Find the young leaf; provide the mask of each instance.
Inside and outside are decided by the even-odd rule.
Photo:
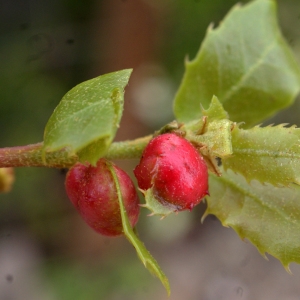
[[[300,128],[291,127],[286,128],[282,125],[272,127],[270,126],[262,128],[257,126],[248,130],[241,129],[236,126],[232,132],[232,145],[233,153],[230,157],[225,157],[222,162],[225,169],[229,168],[236,172],[241,173],[247,180],[256,179],[262,182],[268,182],[274,185],[283,185],[287,186],[291,183],[296,183],[300,185]]]
[[[71,155],[78,155],[81,162],[87,162],[94,164],[105,154],[114,137],[122,115],[124,95],[124,89],[128,82],[132,70],[128,69],[103,75],[80,84],[73,88],[64,96],[47,123],[44,135],[44,151],[49,152],[53,152],[66,147]]]
[[[202,117],[200,104],[204,107],[208,107],[212,96],[215,95],[219,98],[225,109],[229,114],[230,120],[237,122],[246,122],[244,126],[249,127],[262,121],[284,107],[290,105],[300,88],[300,71],[291,51],[281,35],[276,18],[276,3],[272,0],[256,0],[242,7],[238,5],[233,8],[218,28],[213,29],[211,25],[195,60],[186,62],[186,70],[180,87],[175,98],[174,111],[177,121],[186,122]]]
[[[266,252],[279,259],[288,271],[288,265],[292,262],[300,263],[300,239],[299,235],[300,229],[300,187],[296,185],[289,187],[278,188],[271,185],[263,185],[256,181],[252,181],[250,185],[241,175],[234,174],[231,170],[229,173],[224,172],[222,176],[218,177],[214,175],[210,175],[210,195],[207,199],[208,208],[205,214],[214,214],[221,221],[223,225],[232,227],[242,239],[246,238],[252,242],[264,257]]]
[[[218,120],[227,119],[229,118],[228,114],[224,109],[223,105],[220,102],[218,98],[214,95],[213,94],[209,108],[207,109],[202,108],[202,115],[208,117],[208,121]]]
[[[138,256],[146,268],[153,274],[158,277],[164,286],[169,296],[170,294],[170,288],[168,279],[161,269],[157,262],[149,252],[146,248],[144,244],[140,241],[134,232],[131,226],[124,206],[120,189],[119,182],[113,167],[110,166],[111,173],[114,179],[114,182],[116,186],[120,207],[122,222],[124,233],[126,237],[132,244],[136,250]]]
[[[232,122],[228,120],[224,119],[224,120],[213,121],[208,123],[207,128],[207,132],[202,135],[195,137],[195,141],[199,142],[208,147],[211,153],[215,156],[222,157],[222,158],[232,154],[231,135],[231,130]]]
[[[200,120],[195,120],[186,124],[181,127],[182,130],[186,131],[186,135],[185,137],[195,145],[201,145],[202,150],[209,153],[214,157],[225,157],[232,154],[231,136],[231,132],[233,124],[228,118],[228,114],[224,109],[222,105],[216,96],[213,96],[210,105],[208,109],[201,108],[203,116]]]

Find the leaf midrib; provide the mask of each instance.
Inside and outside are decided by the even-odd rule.
[[[246,149],[234,148],[233,150],[233,154],[250,155],[258,157],[264,157],[277,158],[275,159],[282,158],[286,158],[288,159],[293,158],[300,159],[300,153],[294,153],[296,152],[290,153],[282,151],[273,151],[262,149],[256,150],[258,149]]]
[[[56,118],[56,126],[51,129],[53,130],[49,130],[47,134],[48,136],[52,135],[50,134],[62,125],[62,124],[67,123],[75,117],[77,116],[75,115],[80,115],[85,111],[89,110],[94,107],[103,104],[102,102],[101,104],[102,99],[101,101],[97,101],[97,102],[83,108],[77,111],[72,112],[71,115],[69,112],[68,117],[64,118],[61,120],[57,119],[57,115]],[[106,100],[105,98],[106,103],[108,103],[110,99],[108,97]],[[89,121],[90,124],[91,120],[91,118]]]
[[[276,40],[274,40],[265,50],[259,58],[256,63],[253,64],[248,70],[248,72],[245,72],[240,78],[237,82],[237,83],[231,86],[231,87],[225,94],[222,98],[222,102],[225,103],[233,97],[233,95],[237,93],[244,85],[246,81],[255,71],[258,68],[264,63],[264,59],[268,56],[271,51],[276,45]]]
[[[253,199],[261,206],[272,211],[275,211],[278,215],[282,216],[285,220],[289,222],[291,221],[289,217],[281,210],[279,210],[272,206],[268,205],[267,204],[267,203],[261,200],[260,199],[256,194],[245,188],[240,185],[236,185],[235,182],[227,178],[223,178],[225,177],[223,175],[220,179],[232,188],[236,190],[242,194],[246,196],[248,196],[252,199]]]

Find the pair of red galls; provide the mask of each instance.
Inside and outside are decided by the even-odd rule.
[[[189,141],[173,133],[165,133],[152,139],[144,150],[139,164],[134,170],[140,190],[144,193],[147,204],[149,198],[163,208],[158,211],[149,204],[144,205],[152,210],[154,214],[164,214],[164,209],[169,213],[185,210],[190,210],[199,203],[204,196],[208,194],[208,173],[206,164],[203,158]],[[132,227],[137,224],[140,208],[139,199],[134,185],[128,174],[106,159],[100,159],[95,167],[89,164],[76,163],[68,172],[65,185],[68,196],[87,224],[99,233],[108,236],[117,236],[123,233],[122,222],[116,184],[112,172],[116,174],[125,209]]]

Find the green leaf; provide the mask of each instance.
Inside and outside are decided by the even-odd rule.
[[[222,157],[222,158],[232,154],[231,135],[231,130],[232,122],[228,120],[224,119],[224,120],[213,121],[208,123],[207,128],[207,132],[195,138],[195,141],[199,142],[206,146],[214,156]]]
[[[146,204],[140,205],[150,210],[152,214],[149,214],[149,216],[158,215],[162,217],[163,218],[172,213],[177,213],[178,211],[174,205],[170,205],[162,204],[158,201],[153,192],[153,188],[152,187],[147,190],[141,190],[141,191],[144,195]]]
[[[220,102],[218,98],[214,95],[213,94],[209,108],[207,109],[202,108],[202,115],[208,117],[208,121],[218,120],[227,119],[229,118],[228,114],[224,109],[223,105]]]
[[[230,12],[218,28],[214,29],[210,26],[199,52],[194,60],[186,62],[186,70],[180,87],[175,98],[174,111],[176,118],[181,122],[186,122],[198,119],[202,116],[200,104],[204,107],[208,107],[212,96],[215,95],[219,98],[225,109],[229,114],[231,120],[237,122],[246,122],[245,126],[249,127],[256,124],[292,103],[300,88],[300,70],[289,47],[283,38],[279,29],[276,18],[276,3],[272,0],[256,0],[244,6],[236,5]]]
[[[257,126],[248,130],[241,129],[236,126],[232,132],[232,141],[233,153],[231,156],[224,158],[222,162],[225,169],[229,168],[236,172],[241,173],[247,180],[256,179],[262,182],[268,182],[274,185],[282,185],[286,186],[292,183],[300,184],[300,129],[293,126],[288,128],[283,127],[283,125],[272,127],[270,126],[262,128]]]
[[[128,69],[103,75],[79,84],[68,92],[62,99],[50,118],[46,126],[44,136],[44,151],[49,152],[53,152],[65,148],[69,151],[70,156],[77,154],[80,161],[95,164],[100,157],[104,156],[116,133],[123,111],[124,89],[128,82],[132,70]]]
[[[195,145],[200,145],[206,149],[212,156],[225,157],[232,154],[231,136],[231,132],[233,124],[228,118],[228,114],[224,109],[222,105],[216,96],[213,96],[209,108],[207,109],[202,108],[202,112],[203,116],[200,120],[190,122],[181,127],[182,130],[186,131],[186,135],[185,137]]]
[[[224,157],[232,154],[231,136],[232,122],[228,120],[228,115],[217,97],[213,96],[209,107],[206,111],[203,107],[202,109],[202,113],[204,117],[206,125],[205,126],[203,135],[199,136],[199,141],[206,145],[213,156]]]
[[[299,234],[300,230],[300,187],[296,185],[289,187],[275,187],[269,184],[263,185],[256,181],[252,181],[250,185],[247,182],[241,175],[238,175],[231,172],[223,173],[222,178],[211,174],[209,183],[210,187],[210,197],[207,197],[207,201],[208,207],[205,215],[212,214],[219,218],[223,225],[232,227],[242,239],[246,238],[254,244],[263,256],[266,252],[279,259],[287,270],[290,263],[293,262],[300,263],[300,238]]]
[[[132,244],[136,250],[138,256],[146,268],[153,274],[158,277],[164,286],[169,296],[170,294],[170,288],[168,279],[161,269],[157,262],[149,252],[146,248],[144,244],[140,241],[134,232],[130,224],[123,202],[121,193],[118,179],[116,174],[112,165],[108,165],[109,167],[115,183],[118,195],[122,220],[123,229],[126,237]]]

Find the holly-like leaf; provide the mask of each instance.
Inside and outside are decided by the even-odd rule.
[[[275,187],[269,184],[263,185],[256,181],[252,181],[250,185],[242,176],[229,171],[228,173],[224,172],[221,178],[211,174],[209,183],[210,187],[210,196],[206,198],[208,207],[205,215],[213,214],[221,221],[223,225],[232,227],[242,239],[246,238],[254,244],[263,256],[266,252],[279,259],[287,270],[290,263],[293,262],[300,263],[300,239],[299,235],[300,229],[300,187],[296,185],[289,187]]]
[[[186,61],[186,70],[180,87],[175,98],[174,111],[177,121],[186,122],[198,119],[202,116],[200,104],[204,107],[208,107],[212,96],[215,95],[219,98],[225,109],[229,114],[230,120],[237,122],[245,122],[245,128],[256,124],[292,103],[300,88],[300,70],[289,47],[282,36],[277,23],[276,14],[276,3],[272,0],[256,0],[244,6],[236,5],[230,12],[218,28],[214,29],[210,25],[202,45],[195,59],[191,61]]]
[[[241,129],[236,126],[232,132],[232,145],[233,153],[230,157],[225,157],[222,162],[225,169],[229,168],[236,172],[241,173],[247,180],[256,179],[262,182],[268,182],[274,185],[282,185],[286,186],[292,183],[296,183],[300,185],[300,129],[293,126],[288,128],[283,127],[282,125],[272,127],[270,126],[262,128],[258,126],[248,130]]]
[[[140,241],[134,232],[132,228],[124,206],[118,178],[112,165],[109,166],[109,167],[115,183],[117,191],[120,208],[123,228],[124,233],[126,237],[132,244],[136,250],[138,256],[146,268],[153,274],[158,277],[164,286],[169,296],[170,294],[170,288],[168,279],[161,269],[157,262],[149,252],[146,248],[144,244]]]
[[[79,84],[69,91],[62,99],[50,118],[46,126],[44,136],[44,151],[51,152],[66,148],[70,155],[78,155],[80,161],[95,164],[100,157],[104,156],[116,133],[123,111],[124,89],[128,82],[132,70],[128,69],[103,75]]]

